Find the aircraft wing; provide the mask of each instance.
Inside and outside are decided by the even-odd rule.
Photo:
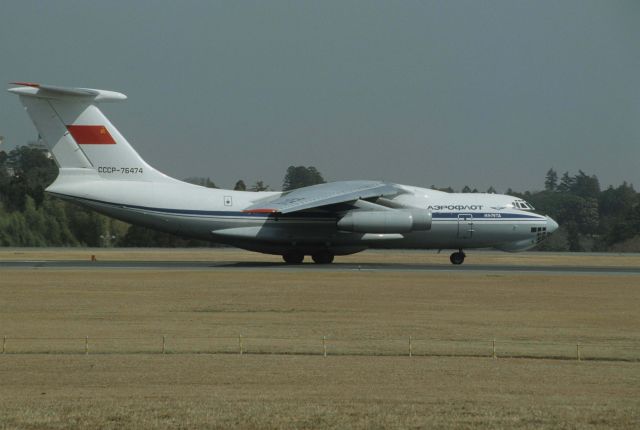
[[[343,181],[320,184],[301,188],[285,193],[274,199],[258,201],[243,211],[250,213],[279,213],[284,214],[313,208],[371,198],[396,195],[404,191],[396,185],[379,181]]]

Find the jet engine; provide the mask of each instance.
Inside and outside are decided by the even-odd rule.
[[[414,231],[425,231],[431,229],[432,219],[431,213],[425,210],[389,210],[387,211],[350,211],[345,216],[338,220],[337,226],[340,230],[353,232],[366,233],[408,233]]]

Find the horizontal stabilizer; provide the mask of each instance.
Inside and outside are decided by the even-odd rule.
[[[22,96],[64,100],[67,99],[84,99],[97,102],[126,100],[127,96],[118,92],[95,89],[83,88],[74,88],[45,85],[27,82],[14,82],[13,85],[20,85],[17,87],[8,89],[8,91]]]

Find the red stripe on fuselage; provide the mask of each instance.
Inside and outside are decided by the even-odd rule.
[[[278,211],[275,209],[252,209],[250,210],[245,210],[242,212],[247,213],[274,213]]]
[[[105,127],[101,125],[68,125],[67,128],[74,139],[78,144],[115,144],[116,142]]]

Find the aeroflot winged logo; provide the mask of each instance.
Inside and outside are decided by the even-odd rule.
[[[116,142],[106,128],[101,125],[67,125],[67,129],[78,144],[115,144]]]

